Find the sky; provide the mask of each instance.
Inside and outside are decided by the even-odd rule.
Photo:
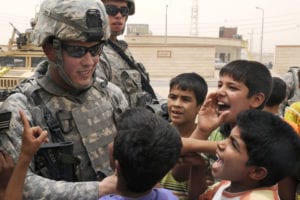
[[[287,0],[283,1],[279,0],[197,0],[135,0],[136,6],[136,11],[135,15],[129,17],[128,23],[133,24],[149,24],[150,31],[155,35],[169,35],[190,36],[192,4],[198,2],[198,36],[203,37],[218,37],[219,31],[219,27],[237,27],[238,34],[242,35],[243,39],[248,41],[249,49],[254,52],[259,52],[261,37],[262,23],[263,25],[263,52],[268,53],[273,53],[276,45],[300,45],[300,0]],[[30,19],[34,17],[39,8],[41,0],[28,0],[24,1],[18,0],[9,0],[2,4],[0,8],[0,44],[7,44],[12,32],[12,28],[9,22],[13,23],[21,32],[30,27]],[[256,9],[258,7],[263,9]]]

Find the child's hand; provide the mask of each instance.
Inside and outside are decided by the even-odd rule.
[[[23,132],[22,141],[22,145],[20,154],[20,158],[21,156],[25,159],[30,162],[33,156],[38,150],[43,142],[48,142],[47,133],[48,135],[47,131],[43,131],[39,126],[34,127],[30,127],[28,120],[26,117],[25,113],[22,111],[20,111],[20,116],[23,123],[24,128]]]
[[[202,139],[207,139],[212,131],[221,125],[221,124],[224,120],[224,119],[229,112],[230,111],[226,111],[220,115],[218,113],[218,106],[217,93],[210,93],[201,107],[199,111],[198,116],[197,128],[200,133],[203,134]]]

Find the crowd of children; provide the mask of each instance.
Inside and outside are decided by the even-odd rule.
[[[296,198],[296,188],[300,170],[300,140],[296,125],[279,115],[279,105],[286,97],[286,85],[279,77],[271,77],[270,71],[262,64],[254,61],[237,60],[229,63],[222,68],[219,73],[218,88],[213,92],[207,95],[208,86],[204,79],[196,73],[183,73],[171,79],[168,98],[168,110],[170,123],[144,108],[131,108],[122,113],[117,125],[117,133],[110,150],[111,164],[115,171],[116,187],[99,199],[131,199],[146,200],[150,199],[163,200],[171,199],[190,200],[198,199],[203,200],[233,199],[248,200],[252,199],[267,200],[278,199],[291,200]],[[30,127],[25,115],[21,110],[20,114],[24,125],[23,140],[20,156],[8,184],[4,183],[2,189],[3,195],[6,187],[5,199],[21,199],[24,178],[30,161],[42,142],[47,141],[47,133],[38,127]],[[11,171],[12,162],[7,154],[1,154],[0,163]],[[209,169],[213,176],[212,182],[208,182]],[[9,175],[0,182],[8,182]],[[1,170],[1,177],[4,177],[4,166]],[[22,181],[16,181],[17,176]]]

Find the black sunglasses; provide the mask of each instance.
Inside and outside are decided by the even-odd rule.
[[[123,17],[128,16],[129,12],[129,11],[128,7],[122,7],[118,8],[117,6],[113,5],[105,5],[106,11],[109,16],[115,16],[120,12]]]
[[[90,47],[78,46],[69,45],[65,44],[62,44],[62,48],[67,52],[69,56],[77,58],[81,58],[82,57],[88,52],[90,52],[93,57],[96,56],[100,55],[103,49],[104,43],[105,42],[102,42],[100,43]]]

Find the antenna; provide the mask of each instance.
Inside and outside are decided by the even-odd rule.
[[[198,0],[193,0],[193,2],[191,12],[191,23],[190,32],[190,36],[198,36]]]

